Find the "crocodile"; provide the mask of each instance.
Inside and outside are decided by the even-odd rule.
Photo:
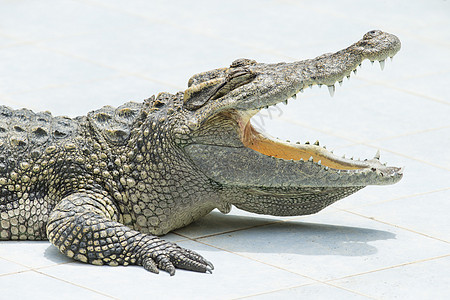
[[[96,265],[138,265],[155,274],[162,270],[174,275],[176,268],[211,273],[214,265],[199,254],[158,237],[203,217],[216,208],[226,214],[233,206],[254,213],[281,216],[312,214],[368,185],[383,185],[397,183],[402,177],[403,169],[380,163],[378,153],[373,159],[353,160],[337,156],[318,144],[283,142],[253,128],[250,119],[261,110],[288,100],[308,86],[325,84],[333,95],[336,82],[340,82],[360,65],[363,60],[379,61],[382,68],[387,57],[392,58],[400,49],[401,43],[396,36],[376,29],[365,34],[362,39],[340,51],[297,62],[267,64],[248,59],[236,59],[229,67],[196,74],[189,79],[187,89],[176,94],[160,93],[139,103],[129,102],[116,108],[106,106],[79,117],[52,116],[50,112],[33,112],[27,109],[14,110],[5,106],[0,106],[0,240],[49,240],[62,253],[75,260]]]

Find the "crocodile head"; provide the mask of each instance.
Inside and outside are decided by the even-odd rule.
[[[209,178],[220,185],[224,204],[221,210],[226,212],[232,204],[246,210],[258,213],[277,215],[297,215],[314,213],[334,202],[368,185],[383,185],[398,182],[402,176],[401,168],[386,166],[379,162],[379,152],[374,158],[361,161],[339,157],[317,144],[295,144],[274,139],[254,128],[251,123],[251,117],[263,109],[286,101],[308,86],[317,85],[327,85],[332,95],[334,91],[334,85],[352,72],[366,59],[373,61],[378,60],[383,68],[385,59],[393,56],[399,51],[401,44],[396,36],[380,31],[370,31],[360,40],[347,48],[335,53],[325,54],[313,59],[289,63],[266,64],[247,59],[236,59],[230,67],[218,69],[194,75],[189,81],[189,86],[183,95],[183,107],[190,133],[190,141],[183,148],[195,166]]]

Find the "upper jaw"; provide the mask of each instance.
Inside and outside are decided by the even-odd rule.
[[[400,50],[401,44],[398,38],[391,34],[379,31],[372,31],[364,35],[363,39],[340,51],[322,55],[312,59],[289,63],[266,64],[253,62],[247,65],[233,65],[227,69],[217,69],[217,78],[239,70],[244,70],[254,75],[254,79],[249,83],[236,88],[217,100],[211,101],[194,113],[202,120],[225,109],[235,109],[245,111],[259,109],[285,101],[304,89],[316,85],[327,85],[331,94],[334,94],[336,81],[341,83],[345,77],[349,77],[352,72],[356,72],[356,68],[366,59],[373,61],[378,60],[383,69],[386,58],[391,58]]]

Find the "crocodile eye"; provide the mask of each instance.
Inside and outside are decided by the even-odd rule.
[[[379,30],[373,30],[368,32],[363,36],[363,39],[371,39],[381,34],[383,32]]]

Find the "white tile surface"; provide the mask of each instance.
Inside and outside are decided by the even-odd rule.
[[[408,229],[436,238],[450,242],[450,231],[448,227],[450,206],[450,187],[446,190],[413,197],[409,197],[376,204],[353,209],[353,211],[368,217]]]
[[[354,290],[378,299],[447,299],[450,293],[450,278],[448,270],[450,266],[450,257],[446,257],[398,267],[348,278],[332,282],[333,284]]]
[[[60,253],[57,248],[53,246],[47,241],[0,241],[0,257],[20,264],[31,268],[35,268],[55,265],[70,262],[73,261]]]
[[[369,297],[347,290],[324,284],[312,284],[310,285],[306,285],[299,287],[272,292],[270,293],[257,295],[244,298],[242,299],[253,299],[257,300],[268,299],[370,299]]]
[[[0,242],[0,298],[93,299],[111,297],[123,299],[153,297],[160,299],[189,298],[227,299],[243,297],[268,298],[346,299],[359,298],[445,298],[449,293],[449,257],[426,261],[421,261],[450,254],[449,244],[438,239],[449,241],[447,211],[449,179],[448,131],[450,110],[447,84],[450,79],[449,4],[445,1],[360,2],[355,0],[306,2],[302,1],[227,1],[227,5],[206,1],[120,1],[116,0],[50,1],[0,1],[0,102],[11,106],[53,111],[54,115],[80,115],[106,104],[116,106],[130,100],[139,101],[161,91],[174,92],[184,89],[190,76],[195,73],[229,65],[237,57],[255,58],[260,62],[275,62],[309,58],[347,47],[369,30],[378,28],[398,35],[402,41],[402,49],[391,64],[388,60],[384,72],[366,62],[355,77],[337,89],[334,98],[329,97],[326,89],[308,89],[281,111],[281,116],[260,119],[264,131],[284,139],[305,141],[318,139],[336,152],[350,156],[372,157],[379,147],[382,151],[382,160],[392,165],[406,166],[404,179],[396,185],[366,188],[316,215],[301,217],[289,222],[284,218],[254,215],[234,209],[228,217],[216,212],[177,232],[183,235],[170,234],[165,238],[198,251],[216,265],[212,275],[178,271],[175,277],[149,274],[139,267],[98,267],[73,262],[63,256],[47,242]],[[187,240],[205,236],[212,236],[198,240],[216,246],[211,247]],[[353,275],[331,283],[336,287],[318,281],[332,279]]]
[[[318,214],[307,218],[303,218],[298,222],[293,221],[264,226],[206,238],[201,241],[214,246],[294,272],[320,280],[329,280],[404,263],[412,262],[430,257],[448,254],[450,250],[450,244],[438,241],[385,224],[344,212],[336,212],[322,215]]]
[[[151,297],[158,299],[226,299],[235,298],[264,291],[270,291],[310,283],[310,279],[260,263],[223,251],[194,242],[182,242],[178,245],[197,251],[214,262],[216,270],[212,274],[202,274],[180,270],[179,269],[174,277],[170,277],[167,273],[162,272],[158,275],[149,273],[140,267],[133,266],[129,267],[99,267],[77,263],[42,269],[43,273],[72,282],[83,287],[94,288],[99,291],[114,295],[119,298],[144,298]],[[260,275],[264,275],[265,281],[256,280]],[[97,280],[93,281],[91,276],[96,276]]]
[[[4,299],[77,299],[83,298],[88,299],[111,299],[112,297],[87,289],[77,286],[71,283],[66,282],[32,271],[21,273],[0,277],[0,290],[2,291],[1,298]]]
[[[0,276],[8,274],[11,274],[26,271],[29,269],[27,268],[22,265],[17,264],[13,262],[0,258]]]

